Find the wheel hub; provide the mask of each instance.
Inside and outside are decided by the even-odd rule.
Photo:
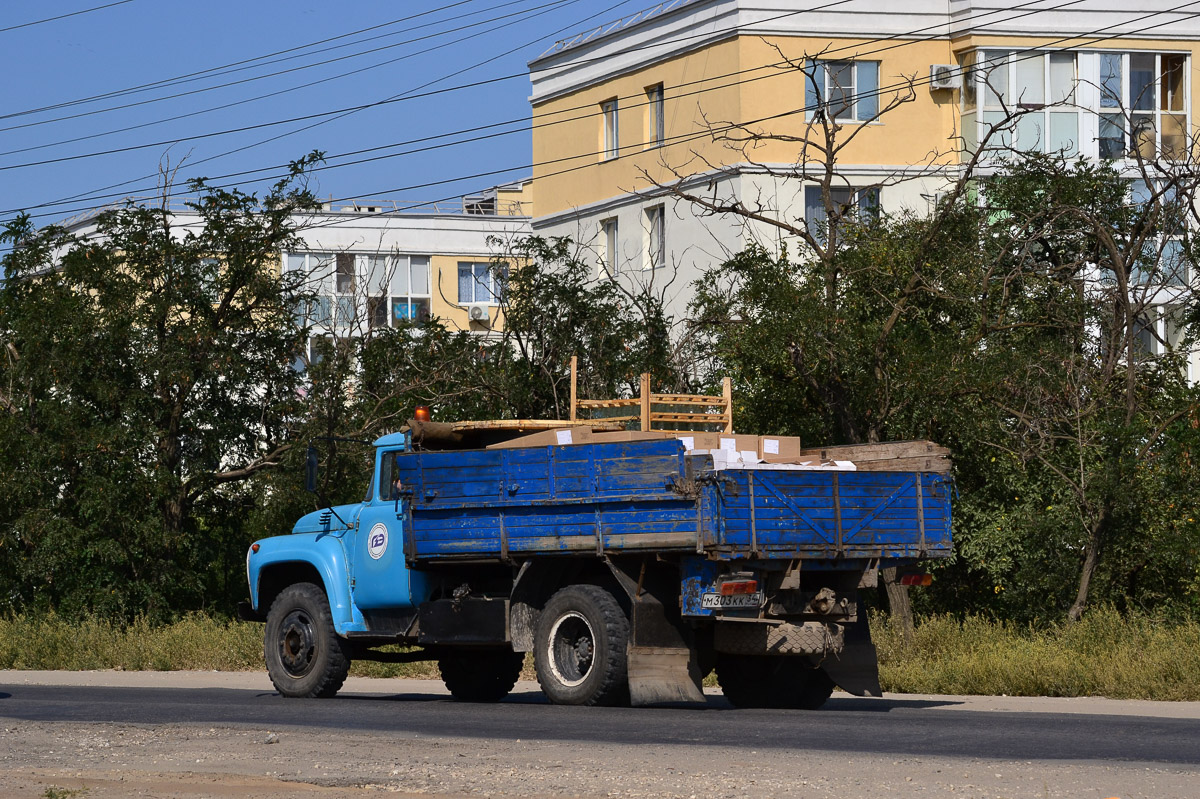
[[[587,619],[580,613],[572,611],[565,614],[556,621],[549,637],[549,663],[558,680],[568,687],[581,684],[589,675],[593,665],[595,653],[595,638],[594,633]]]
[[[294,677],[302,677],[310,671],[315,660],[316,650],[316,639],[313,622],[309,615],[297,609],[288,615],[281,626],[279,646],[281,662],[288,674]]]

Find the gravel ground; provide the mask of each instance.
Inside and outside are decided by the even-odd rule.
[[[275,730],[187,725],[132,725],[22,722],[0,717],[0,797],[15,799],[85,799],[240,797],[251,799],[286,797],[361,797],[395,793],[418,797],[505,797],[571,799],[655,797],[698,799],[745,796],[862,799],[884,797],[1105,797],[1165,799],[1200,796],[1200,771],[1117,764],[871,756],[787,750],[757,751],[701,746],[590,744],[585,748],[569,742],[362,734],[312,729]],[[80,684],[263,688],[264,674],[0,672],[0,684]],[[1175,704],[1084,699],[1072,700],[958,697],[949,709],[1105,713],[1200,719],[1200,703]],[[434,684],[350,680],[344,691],[369,693],[438,692]],[[517,691],[536,691],[536,685],[521,684]]]

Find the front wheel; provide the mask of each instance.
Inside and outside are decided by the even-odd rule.
[[[547,698],[555,704],[584,705],[615,705],[627,703],[629,695],[627,676],[627,646],[629,634],[629,620],[611,594],[597,586],[578,585],[565,588],[554,594],[540,614],[535,634],[535,664],[538,681]]]
[[[299,583],[286,588],[276,597],[269,610],[265,626],[264,655],[268,672],[273,684],[282,695],[290,697],[321,698],[334,696],[343,684],[349,671],[350,661],[343,641],[336,635],[325,591],[312,583]]]
[[[438,659],[439,671],[447,688],[456,700],[471,702],[496,702],[505,697],[516,684],[524,663],[524,654],[514,652],[509,648],[502,649],[465,650],[448,652]]]

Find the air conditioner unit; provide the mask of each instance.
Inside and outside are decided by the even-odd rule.
[[[960,88],[962,80],[962,71],[957,65],[935,64],[930,66],[930,90],[951,90]]]
[[[468,308],[469,319],[472,321],[485,322],[489,320],[489,307],[487,303],[471,303]]]

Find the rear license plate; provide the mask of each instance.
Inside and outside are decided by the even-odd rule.
[[[702,593],[701,600],[701,607],[705,609],[756,609],[762,606],[764,597],[762,592],[756,592],[748,594],[723,595],[713,592]]]

